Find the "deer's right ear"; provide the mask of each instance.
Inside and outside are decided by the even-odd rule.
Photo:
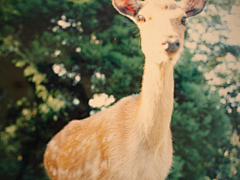
[[[118,12],[126,16],[134,17],[137,14],[141,7],[141,4],[139,0],[112,0],[113,4],[113,5]]]

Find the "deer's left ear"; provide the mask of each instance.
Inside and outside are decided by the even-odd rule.
[[[187,15],[187,17],[195,16],[196,15],[200,13],[203,9],[208,0],[183,0],[179,2],[179,3],[183,10],[185,10],[185,11]]]
[[[112,0],[114,6],[117,11],[122,14],[126,16],[134,17],[137,14],[141,7],[141,4],[139,0]]]

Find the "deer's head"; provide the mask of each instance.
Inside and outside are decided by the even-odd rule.
[[[145,1],[135,0],[113,0],[113,5],[118,11],[120,13],[130,18],[137,25],[140,30],[141,40],[141,44],[142,50],[146,57],[146,60],[154,62],[158,64],[165,61],[171,61],[176,62],[179,57],[181,52],[183,48],[184,40],[184,33],[186,29],[186,18],[199,14],[202,10],[208,0],[184,0],[180,1],[168,0],[149,0]]]

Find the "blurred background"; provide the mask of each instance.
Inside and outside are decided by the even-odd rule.
[[[47,143],[58,131],[72,119],[81,119],[94,114],[98,111],[107,108],[123,97],[140,91],[143,64],[145,60],[140,48],[140,40],[138,28],[128,19],[117,13],[109,0],[0,0],[0,180],[41,180],[48,179],[45,173],[43,165],[43,154]],[[240,8],[240,0],[210,0],[205,9],[201,14],[188,20],[187,25],[185,49],[175,68],[175,100],[172,127],[174,146],[174,164],[168,179],[173,180],[240,180],[240,143],[239,139],[240,131]]]

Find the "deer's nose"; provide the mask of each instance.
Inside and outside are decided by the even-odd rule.
[[[177,52],[180,47],[180,42],[178,37],[169,37],[165,39],[162,43],[163,47],[168,54]]]

